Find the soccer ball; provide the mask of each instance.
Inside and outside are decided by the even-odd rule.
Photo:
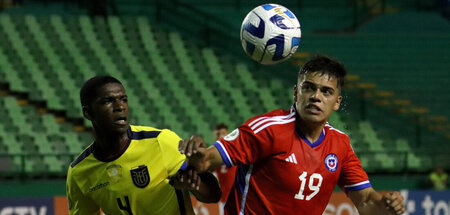
[[[296,17],[289,9],[277,4],[265,4],[257,7],[250,11],[244,19],[241,26],[240,37],[242,46],[247,55],[249,55],[253,60],[266,65],[276,64],[289,58],[297,49],[300,43],[301,33],[300,23]]]

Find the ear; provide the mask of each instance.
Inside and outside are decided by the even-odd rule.
[[[86,119],[91,120],[92,120],[92,118],[89,112],[90,112],[90,110],[88,106],[82,106],[82,109],[83,115]]]
[[[334,105],[333,110],[336,111],[339,109],[342,99],[342,97],[340,94],[337,99],[335,104]]]

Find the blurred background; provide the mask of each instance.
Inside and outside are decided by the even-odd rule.
[[[82,117],[79,99],[79,90],[84,81],[97,74],[109,74],[121,80],[127,90],[131,112],[131,123],[172,129],[183,138],[195,134],[203,135],[209,143],[213,143],[211,130],[213,125],[223,121],[232,129],[251,117],[275,109],[288,109],[293,102],[292,91],[300,65],[316,54],[326,54],[341,61],[349,71],[342,108],[329,119],[330,124],[348,134],[355,150],[376,189],[381,190],[403,190],[409,202],[414,200],[415,207],[407,204],[409,214],[425,214],[428,209],[435,214],[449,214],[450,191],[434,192],[430,174],[438,167],[445,172],[450,169],[450,0],[292,0],[270,1],[285,6],[295,13],[302,26],[302,37],[299,48],[290,60],[276,66],[265,66],[255,63],[243,52],[239,38],[239,32],[242,20],[251,9],[266,2],[254,0],[40,0],[0,0],[0,213],[4,208],[23,205],[26,199],[52,201],[55,206],[37,214],[58,214],[57,202],[64,201],[66,173],[69,164],[92,140],[90,123]],[[433,207],[427,209],[422,203],[427,195],[432,197]],[[334,211],[327,209],[329,214],[337,214],[337,205]]]

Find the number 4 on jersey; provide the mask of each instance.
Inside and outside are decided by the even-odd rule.
[[[319,191],[323,180],[323,178],[320,174],[316,173],[314,173],[309,177],[309,181],[308,186],[309,190],[313,191],[314,192],[306,196],[306,200],[308,201],[312,199]],[[307,181],[306,176],[307,178],[307,172],[303,172],[299,177],[301,184],[299,192],[296,194],[295,195],[295,199],[304,200],[305,200],[305,196],[303,194]],[[317,181],[317,183],[314,182]]]

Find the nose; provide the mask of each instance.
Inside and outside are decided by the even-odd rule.
[[[114,103],[114,111],[116,112],[120,112],[124,111],[126,107],[125,103],[119,100],[116,100]]]
[[[311,100],[309,101],[319,102],[321,101],[320,96],[321,96],[321,92],[320,89],[318,89],[313,93],[312,93],[309,99]]]

